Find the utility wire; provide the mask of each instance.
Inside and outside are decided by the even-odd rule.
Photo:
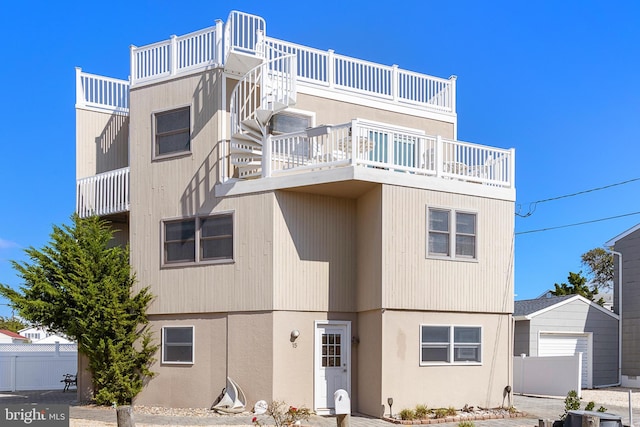
[[[533,233],[553,230],[565,228],[582,225],[604,221],[625,217],[636,215],[640,214],[640,211],[634,212],[620,215],[593,220],[570,224],[540,229],[531,230],[519,232],[516,232],[515,235],[528,234]]]
[[[637,181],[640,181],[640,177],[604,186],[586,190],[574,193],[564,195],[551,198],[544,199],[532,202],[529,205],[529,211],[523,215],[519,213],[520,211],[521,205],[518,205],[518,210],[514,215],[524,218],[531,216],[535,211],[538,204],[542,203],[571,197],[610,188],[617,186],[626,184]]]

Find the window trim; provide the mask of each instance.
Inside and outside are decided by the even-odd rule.
[[[152,161],[170,159],[192,155],[192,145],[193,141],[192,139],[194,118],[193,115],[193,109],[191,104],[184,104],[182,105],[178,105],[167,109],[155,110],[151,112],[151,136],[152,140],[151,149]],[[179,151],[163,154],[157,154],[156,149],[157,141],[156,116],[165,113],[175,112],[184,109],[189,109],[189,126],[188,130],[189,140],[189,150]]]
[[[450,260],[468,262],[477,262],[479,258],[479,229],[478,212],[473,210],[465,209],[446,208],[438,206],[426,206],[426,243],[425,248],[426,254],[426,258],[431,259]],[[449,254],[447,255],[430,252],[429,244],[429,240],[431,233],[430,224],[431,210],[444,211],[448,212],[449,229],[448,233]],[[475,224],[475,234],[473,235],[475,239],[474,249],[475,255],[471,257],[456,254],[457,247],[456,240],[457,235],[470,236],[470,234],[462,233],[457,233],[457,214],[468,214],[474,216]],[[445,233],[434,230],[435,233],[445,234]]]
[[[172,325],[170,326],[163,326],[161,329],[161,364],[189,365],[195,365],[195,344],[196,338],[194,325]],[[165,346],[166,342],[165,331],[167,329],[179,329],[177,328],[184,329],[191,328],[192,333],[191,350],[191,361],[169,361],[165,359]]]
[[[484,346],[483,341],[484,335],[483,326],[479,325],[453,324],[420,324],[419,329],[419,366],[483,366],[483,352]],[[423,327],[444,327],[449,328],[448,354],[449,362],[439,361],[424,361],[422,358],[422,351],[424,343],[422,340]],[[455,328],[474,328],[479,330],[480,336],[480,343],[457,343],[460,344],[470,344],[479,347],[478,351],[479,361],[455,361],[455,349],[456,345],[455,338]]]
[[[236,258],[236,238],[237,234],[236,221],[236,215],[235,211],[220,211],[205,215],[200,215],[188,217],[168,218],[160,221],[160,264],[161,268],[169,268],[190,266],[205,265],[227,264],[234,263]],[[232,243],[231,257],[218,259],[202,259],[202,255],[201,251],[202,247],[201,243],[203,239],[201,229],[202,219],[224,216],[231,216],[232,226],[231,245]],[[166,224],[176,222],[191,221],[195,221],[195,227],[194,244],[195,256],[193,261],[184,261],[168,262],[166,258]]]

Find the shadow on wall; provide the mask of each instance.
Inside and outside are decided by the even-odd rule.
[[[224,160],[221,148],[227,141],[218,139],[221,130],[217,129],[218,125],[210,123],[217,113],[224,114],[220,107],[221,93],[221,86],[224,81],[219,72],[213,71],[203,73],[193,95],[193,127],[191,138],[194,152],[200,152],[199,146],[206,146],[211,147],[185,189],[181,198],[182,216],[192,216],[207,210],[212,210],[215,205],[214,194],[214,187],[220,180],[220,166]],[[214,137],[207,140],[207,134]],[[209,127],[208,133],[202,131]]]
[[[96,172],[97,174],[129,166],[128,150],[129,120],[129,116],[120,114],[112,114],[99,136],[95,138],[96,148]]]

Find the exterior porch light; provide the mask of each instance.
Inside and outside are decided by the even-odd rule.
[[[389,404],[390,412],[390,418],[392,418],[393,417],[392,412],[393,398],[391,397],[390,396],[387,400],[388,406]]]
[[[291,331],[290,338],[291,342],[295,341],[299,336],[300,334],[299,330],[295,329]]]

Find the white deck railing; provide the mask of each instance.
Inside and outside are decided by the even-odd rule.
[[[332,50],[324,51],[272,38],[265,37],[266,44],[278,50],[296,55],[298,76],[300,81],[334,90],[347,91],[375,97],[387,101],[408,103],[418,106],[423,106],[444,112],[455,112],[455,95],[456,77],[452,76],[448,79],[439,78],[400,69],[396,66],[387,66],[336,54]]]
[[[210,66],[223,65],[229,53],[233,51],[265,57],[265,53],[261,45],[262,39],[267,47],[286,54],[293,54],[297,61],[297,77],[303,82],[335,91],[345,91],[373,97],[387,102],[404,103],[448,113],[455,113],[456,81],[455,76],[445,79],[404,70],[397,67],[384,65],[335,54],[333,50],[324,51],[264,36],[267,24],[261,17],[232,10],[225,24],[218,20],[215,26],[178,37],[174,35],[168,40],[140,47],[131,46],[131,85],[159,80]]]
[[[269,138],[263,152],[270,156],[267,160],[270,166],[265,175],[275,175],[351,165],[355,165],[406,173],[446,178],[507,188],[514,188],[514,150],[501,149],[458,141],[447,140],[437,136],[430,136],[419,130],[410,129],[358,119],[348,123],[337,125],[321,126],[304,131],[277,136]]]
[[[93,215],[106,215],[130,211],[129,183],[130,168],[126,167],[77,180],[76,203],[76,212],[81,217],[87,217]]]
[[[91,74],[82,72],[81,68],[76,68],[76,107],[81,108],[94,108],[102,110],[115,111],[127,113],[129,109],[129,82],[124,80],[120,80]]]

